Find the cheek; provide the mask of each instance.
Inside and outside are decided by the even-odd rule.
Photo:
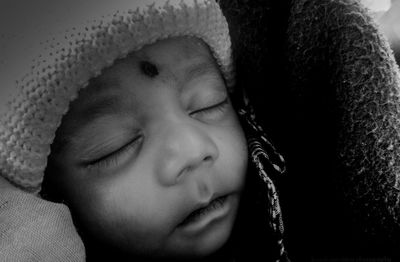
[[[125,250],[130,250],[136,253],[143,251],[157,250],[167,239],[171,217],[167,214],[171,213],[170,207],[167,211],[166,208],[172,205],[167,203],[169,198],[157,185],[153,184],[151,179],[144,178],[150,176],[143,173],[143,177],[123,174],[114,174],[109,178],[101,180],[86,181],[84,185],[79,187],[80,194],[75,193],[71,194],[71,202],[73,211],[75,211],[75,217],[78,221],[80,229],[93,238]]]
[[[219,163],[224,171],[225,184],[228,180],[232,185],[242,189],[247,169],[248,155],[248,151],[246,139],[242,128],[235,114],[226,126],[220,129],[217,137],[217,142],[219,145],[220,154],[219,155]]]

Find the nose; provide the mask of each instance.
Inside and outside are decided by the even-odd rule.
[[[158,153],[158,160],[156,163],[156,172],[160,183],[166,186],[171,186],[179,183],[182,181],[192,173],[199,171],[199,169],[204,168],[211,167],[216,159],[218,158],[218,149],[214,141],[205,129],[193,123],[190,121],[171,122],[163,127],[163,135],[160,142],[161,144]],[[199,172],[207,172],[207,170],[205,169]]]

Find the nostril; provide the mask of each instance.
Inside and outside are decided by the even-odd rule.
[[[183,177],[185,177],[186,174],[191,172],[198,167],[202,163],[207,162],[205,163],[210,163],[213,161],[213,157],[211,155],[207,155],[209,156],[206,156],[202,159],[203,161],[190,164],[191,165],[188,165],[184,168],[177,174],[175,183],[179,183]]]
[[[207,162],[212,160],[212,156],[208,156],[204,157],[203,161]]]
[[[179,183],[181,180],[183,176],[184,178],[184,174],[189,171],[188,169],[190,168],[186,168],[182,170],[181,170],[176,177],[176,179],[175,184]]]
[[[185,168],[181,170],[177,176],[177,181],[185,174],[189,172],[190,172],[198,167],[203,162],[211,162],[213,159],[213,157],[209,155],[210,156],[205,156],[202,160],[204,161],[199,162],[197,161],[186,166]]]
[[[167,130],[160,141],[160,145],[159,160],[157,166],[157,171],[159,174],[162,182],[166,185],[174,185],[185,180],[191,173],[203,173],[208,171],[204,169],[212,167],[214,162],[219,158],[218,149],[216,145],[209,135],[201,129],[194,125],[193,125],[190,118],[190,121],[174,122],[168,125]],[[199,172],[195,171],[199,168]]]

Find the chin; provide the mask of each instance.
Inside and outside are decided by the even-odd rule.
[[[205,258],[213,255],[217,253],[228,243],[231,236],[233,225],[233,221],[229,221],[229,223],[219,224],[214,225],[212,230],[200,238],[194,243],[189,246],[180,247],[175,249],[181,251],[186,250],[186,252],[178,256],[184,259],[196,259]]]
[[[217,232],[214,232],[216,236],[213,236],[206,240],[201,245],[196,251],[195,249],[195,256],[200,257],[205,257],[211,255],[215,253],[219,250],[227,243],[230,236],[230,232],[224,232],[224,234],[217,235]]]

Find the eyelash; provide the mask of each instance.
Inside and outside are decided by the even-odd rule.
[[[220,112],[223,113],[226,106],[227,104],[228,106],[229,100],[227,96],[224,100],[218,103],[211,106],[196,110],[190,113],[191,116],[198,115],[207,115],[216,113]]]
[[[139,141],[141,138],[141,136],[135,138],[131,141],[118,149],[108,154],[97,159],[91,161],[85,164],[86,167],[90,169],[93,168],[103,168],[108,167],[112,165],[118,165],[118,161],[122,155],[128,152],[132,149],[136,147],[136,145]]]

